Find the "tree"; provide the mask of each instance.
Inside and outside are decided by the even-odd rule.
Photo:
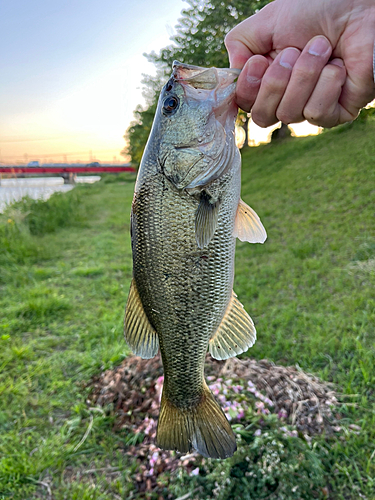
[[[129,144],[127,152],[131,156],[134,163],[138,164],[140,153],[144,148],[146,141],[138,127],[147,127],[150,112],[155,111],[156,95],[156,89],[160,91],[160,74],[170,74],[173,61],[178,60],[185,63],[206,67],[214,66],[219,67],[228,67],[229,62],[224,43],[225,35],[236,25],[266,5],[271,0],[186,0],[190,7],[183,10],[178,24],[175,28],[177,33],[171,37],[172,44],[165,48],[158,54],[154,52],[145,55],[149,60],[155,64],[158,69],[157,83],[153,77],[147,77],[148,93],[152,96],[152,100],[146,109],[137,108],[135,113],[136,121],[131,124],[125,136]],[[244,127],[247,138],[248,118],[246,113]]]
[[[124,137],[127,143],[127,145],[121,153],[121,154],[125,156],[129,155],[131,157],[131,161],[134,165],[139,166],[151,129],[156,109],[156,102],[146,108],[142,108],[139,104],[134,112],[135,119],[129,126]]]
[[[174,60],[179,60],[185,63],[201,66],[227,67],[229,62],[224,43],[225,35],[236,25],[253,14],[267,4],[270,0],[186,0],[190,7],[182,11],[179,23],[176,27],[176,34],[170,38],[173,44],[161,50],[160,54],[151,53],[147,57],[159,67],[171,66]]]

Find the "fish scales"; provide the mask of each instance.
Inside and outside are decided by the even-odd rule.
[[[224,458],[233,454],[236,447],[234,435],[222,411],[208,388],[204,378],[204,361],[208,346],[213,357],[224,359],[245,351],[255,340],[255,327],[232,291],[234,271],[235,235],[246,241],[265,241],[265,231],[254,211],[240,200],[240,156],[234,141],[234,120],[237,108],[233,104],[236,70],[207,69],[175,63],[173,75],[162,91],[154,123],[138,174],[132,208],[131,221],[133,264],[133,278],[125,316],[125,336],[133,352],[145,358],[153,357],[160,348],[165,375],[156,443],[163,448],[187,452],[194,448],[205,456]]]
[[[145,312],[154,328],[158,333],[165,374],[165,389],[171,401],[188,406],[196,404],[200,397],[203,383],[203,366],[209,338],[217,330],[229,301],[233,282],[233,267],[228,265],[234,258],[235,240],[232,235],[234,218],[239,196],[239,186],[235,186],[235,176],[231,171],[219,182],[230,185],[229,189],[232,195],[221,207],[218,226],[214,237],[208,246],[203,249],[197,248],[194,227],[195,214],[199,202],[187,194],[181,194],[162,176],[154,176],[151,188],[141,189],[134,197],[132,229],[134,264],[134,275],[139,293],[144,299]],[[153,161],[149,170],[156,168]],[[237,203],[231,201],[232,197],[237,198]],[[143,185],[150,186],[146,180]]]

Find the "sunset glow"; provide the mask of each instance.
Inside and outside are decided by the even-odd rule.
[[[20,0],[4,4],[0,21],[3,47],[0,68],[0,163],[23,163],[33,160],[60,162],[90,161],[96,159],[103,161],[126,161],[120,154],[125,145],[123,136],[133,117],[133,112],[136,106],[144,103],[141,86],[142,74],[154,74],[155,68],[142,54],[159,50],[170,43],[169,39],[181,11],[186,6],[182,0],[166,0],[156,8],[152,0],[102,2],[98,0],[74,2],[70,0],[58,3],[41,0],[30,2]]]
[[[4,48],[0,64],[0,163],[21,164],[37,160],[42,163],[51,162],[79,162],[86,163],[90,161],[123,162],[129,160],[120,155],[125,145],[124,134],[133,118],[133,111],[138,104],[144,104],[141,85],[142,74],[155,74],[155,68],[142,54],[158,50],[170,44],[170,38],[181,11],[187,5],[181,0],[167,0],[157,6],[150,0],[134,2],[115,0],[105,3],[93,0],[88,4],[82,0],[57,3],[39,0],[30,3],[25,0],[19,0],[3,5],[0,26]],[[261,129],[251,123],[250,136],[253,145],[268,141],[273,128]],[[296,134],[318,133],[312,128],[302,124],[293,127]]]

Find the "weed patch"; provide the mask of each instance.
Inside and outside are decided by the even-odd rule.
[[[85,222],[85,217],[82,208],[82,202],[81,191],[76,188],[68,193],[54,193],[47,201],[39,200],[33,200],[29,198],[25,198],[19,202],[13,205],[11,210],[18,210],[24,215],[23,222],[29,230],[30,234],[40,236],[54,232],[60,228],[65,227],[75,227],[80,226]]]

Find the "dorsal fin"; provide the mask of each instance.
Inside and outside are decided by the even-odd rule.
[[[124,325],[125,333],[125,339],[134,354],[144,359],[148,359],[152,358],[157,354],[159,346],[158,335],[150,323],[144,311],[143,306],[136,287],[134,279],[133,279],[131,284],[126,308]]]
[[[209,351],[212,357],[219,360],[224,360],[242,353],[248,350],[255,343],[256,337],[256,330],[253,321],[244,309],[242,304],[237,298],[236,294],[232,291],[232,296],[221,323],[209,342]]]
[[[253,209],[240,199],[240,201],[238,205],[233,236],[238,238],[241,241],[245,241],[251,243],[264,243],[267,237],[267,233],[259,217]]]

